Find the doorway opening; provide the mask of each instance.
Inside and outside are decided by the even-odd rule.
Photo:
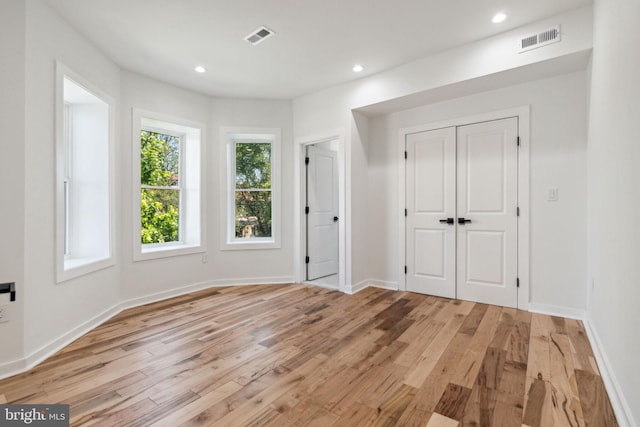
[[[343,130],[337,130],[323,134],[297,139],[295,146],[295,174],[299,177],[296,183],[296,207],[295,226],[299,233],[295,243],[295,275],[296,281],[322,287],[339,290],[345,292],[347,275],[346,254],[345,175],[344,159],[345,153]]]
[[[305,227],[306,231],[305,280],[310,283],[334,288],[338,288],[339,256],[339,196],[338,173],[338,139],[305,145]]]

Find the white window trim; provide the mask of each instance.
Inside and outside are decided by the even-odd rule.
[[[267,249],[281,249],[281,168],[280,164],[281,158],[281,136],[282,132],[280,128],[227,127],[221,127],[220,131],[221,149],[221,169],[220,181],[222,186],[221,191],[225,201],[221,206],[221,250],[244,250]],[[235,145],[236,141],[241,142],[268,142],[272,144],[271,171],[272,218],[272,238],[254,238],[246,240],[235,239]]]
[[[60,283],[104,269],[115,266],[115,208],[114,185],[114,150],[115,120],[116,103],[112,97],[71,69],[60,62],[56,60],[56,81],[55,85],[56,93],[55,114],[56,168],[55,173],[56,197],[55,208],[56,282]],[[65,129],[64,116],[65,103],[64,82],[65,78],[69,79],[104,102],[108,105],[108,185],[109,189],[108,236],[108,256],[99,258],[73,258],[65,254],[65,210],[64,189],[66,157],[64,129]]]
[[[205,125],[201,123],[167,115],[137,108],[132,108],[132,158],[133,232],[133,261],[139,261],[201,253],[206,252],[205,238],[206,234],[205,165]],[[155,132],[181,136],[180,170],[182,174],[185,169],[185,150],[186,145],[184,128],[190,128],[199,131],[199,161],[200,165],[199,182],[199,244],[187,243],[183,241],[152,244],[142,244],[140,240],[141,230],[140,205],[141,200],[140,191],[141,186],[140,182],[141,178],[140,159],[141,155],[140,144],[140,134],[143,129]],[[181,219],[179,236],[184,236],[184,219]],[[158,125],[142,125],[143,120],[153,123],[158,121]],[[181,207],[185,196],[181,194]],[[184,187],[181,193],[185,192]]]

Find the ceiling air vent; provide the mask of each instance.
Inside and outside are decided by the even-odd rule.
[[[256,45],[261,42],[268,38],[274,34],[274,32],[266,27],[262,26],[244,38],[246,41],[253,45]]]
[[[553,43],[561,41],[560,30],[560,26],[558,25],[544,31],[528,35],[520,38],[518,45],[518,52],[521,53],[544,46]]]

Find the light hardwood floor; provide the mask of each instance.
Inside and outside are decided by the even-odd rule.
[[[482,304],[369,288],[353,296],[302,285],[275,285],[219,288],[195,293],[125,311],[25,374],[0,381],[0,403],[70,403],[72,425],[254,426],[460,426],[613,426],[617,424],[581,322]]]

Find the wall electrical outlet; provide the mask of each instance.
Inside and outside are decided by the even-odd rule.
[[[207,254],[202,254],[202,263],[204,264],[208,262],[208,258]]]
[[[8,306],[4,305],[6,306],[0,306],[0,323],[8,322],[9,320],[9,313]]]

